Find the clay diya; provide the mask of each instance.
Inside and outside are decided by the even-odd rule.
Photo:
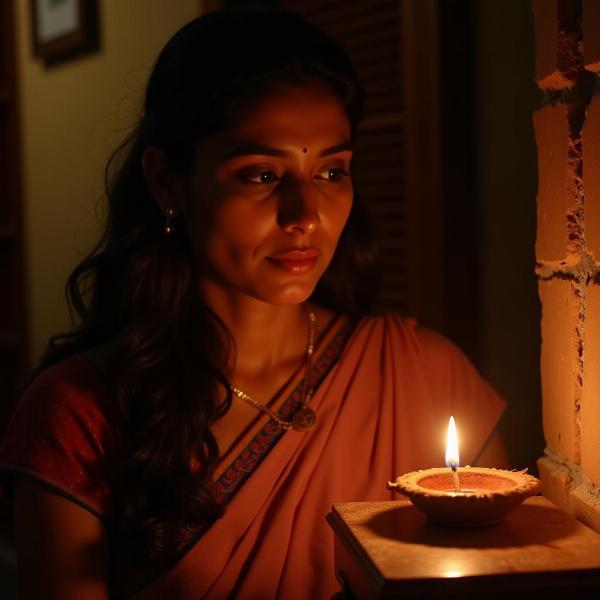
[[[458,467],[458,444],[454,420],[451,416],[448,431],[448,438],[446,450],[446,463],[449,468],[434,468],[411,472],[398,477],[395,482],[388,482],[388,487],[393,489],[406,496],[434,523],[453,527],[477,527],[490,526],[499,523],[526,498],[541,492],[541,481],[523,471],[512,471],[501,469],[465,466]]]

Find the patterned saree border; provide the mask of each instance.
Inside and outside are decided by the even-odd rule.
[[[256,434],[247,445],[217,479],[215,485],[215,494],[218,501],[225,505],[266,457],[286,431],[270,419]],[[337,361],[357,322],[348,319],[333,336],[319,355],[312,368],[310,386],[314,391],[318,388]],[[304,378],[302,378],[289,395],[278,410],[278,415],[285,420],[289,420],[296,410],[301,401]]]
[[[286,431],[277,426],[274,421],[269,420],[259,430],[244,448],[216,480],[217,489],[216,494],[217,499],[224,506],[266,457]],[[316,389],[323,381],[336,363],[358,322],[343,315],[334,320],[316,350],[317,358],[313,365],[310,384]],[[182,560],[191,549],[203,536],[211,525],[207,524],[199,528],[183,527],[180,531],[177,557],[166,571]],[[302,377],[277,412],[284,419],[288,419],[293,413],[300,400],[304,378]],[[147,587],[162,574],[155,573],[133,592],[133,596]],[[343,323],[339,327],[340,319]]]

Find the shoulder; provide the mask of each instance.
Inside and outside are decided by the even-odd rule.
[[[107,388],[104,378],[99,368],[82,355],[74,355],[59,362],[40,372],[23,394],[21,405],[35,404],[38,410],[57,408],[58,404],[65,406],[98,407],[106,405]]]
[[[102,378],[100,368],[84,354],[77,354],[64,359],[54,364],[40,372],[33,381],[28,389],[29,390],[41,388],[53,388],[63,386],[74,386],[86,389],[92,389],[101,386]]]
[[[363,317],[356,325],[352,342],[356,348],[371,352],[377,351],[383,360],[398,369],[399,365],[414,372],[418,370],[427,372],[432,381],[442,382],[462,378],[478,377],[476,369],[460,348],[444,335],[426,327],[420,326],[415,319],[402,317],[397,314],[390,313]]]
[[[81,355],[76,355],[63,360],[42,371],[27,388],[16,408],[4,440],[4,448],[11,443],[21,445],[19,438],[33,440],[38,439],[55,440],[51,443],[62,445],[67,439],[76,440],[90,439],[97,440],[106,438],[113,416],[106,383],[100,370],[92,363]]]
[[[385,313],[383,314],[366,316],[359,320],[356,327],[356,332],[368,337],[378,336],[397,347],[426,356],[462,356],[460,349],[445,336],[431,329],[422,326],[413,318],[406,318],[394,313]]]
[[[425,373],[429,385],[446,394],[453,389],[472,392],[472,395],[482,394],[495,396],[497,395],[477,370],[471,361],[456,344],[445,336],[429,328],[420,326],[415,319],[403,318],[395,314],[385,314],[372,317],[364,317],[357,326],[367,333],[366,344],[378,336],[382,341],[381,354],[390,359],[395,369],[401,368]]]
[[[25,473],[79,504],[95,515],[106,514],[109,510],[108,470],[118,450],[119,442],[115,416],[108,401],[108,394],[101,372],[91,363],[81,356],[73,356],[55,364],[40,373],[25,392],[12,417],[0,448],[0,484],[10,489],[13,473]]]
[[[333,321],[343,330],[348,331],[345,343],[346,354],[367,352],[372,356],[377,355],[382,361],[392,361],[388,364],[402,364],[407,367],[427,369],[436,376],[447,375],[450,369],[472,369],[471,363],[454,343],[443,335],[431,329],[419,325],[416,319],[403,317],[395,313],[384,313],[373,315],[367,315],[354,320],[346,315]]]

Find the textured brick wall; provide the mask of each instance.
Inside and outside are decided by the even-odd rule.
[[[541,356],[544,436],[547,448],[539,466],[546,497],[600,532],[600,3],[596,0],[533,0],[536,42],[536,80],[541,93],[534,120],[538,153],[538,227],[536,250],[540,297],[542,304],[542,347]]]

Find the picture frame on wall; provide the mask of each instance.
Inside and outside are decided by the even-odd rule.
[[[98,21],[98,9],[97,0],[30,0],[31,4],[33,48],[34,55],[40,58],[47,64],[53,64],[83,54],[95,51],[99,48]]]

